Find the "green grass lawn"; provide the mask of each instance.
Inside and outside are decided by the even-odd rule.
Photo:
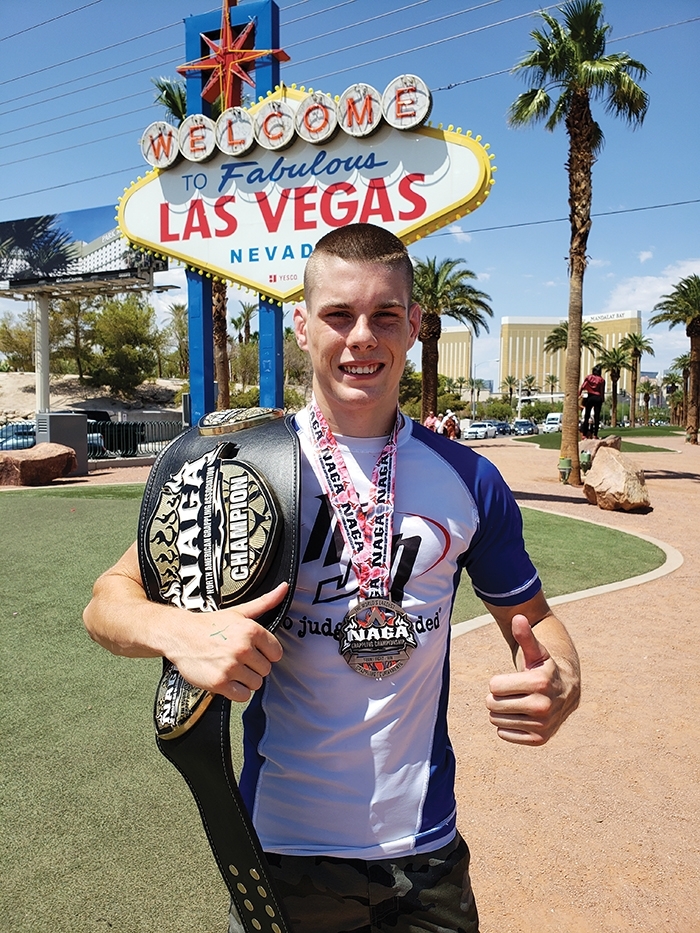
[[[666,432],[658,434],[636,433],[644,429],[634,429],[633,431],[619,432],[610,430],[606,432],[601,432],[601,437],[619,434],[622,438],[621,453],[666,452],[674,452],[668,448],[628,441],[627,437],[669,436],[680,432],[672,432],[667,429],[657,429]],[[553,432],[555,433],[513,437],[518,442],[536,444],[542,449],[559,450],[561,446],[561,432]]]
[[[80,618],[94,579],[134,540],[142,485],[0,492],[2,578],[0,584],[2,690],[0,704],[3,727],[2,818],[0,829],[3,880],[0,908],[3,929],[19,933],[88,933],[113,930],[122,933],[210,933],[226,929],[227,893],[213,862],[192,798],[181,778],[156,750],[150,716],[160,669],[159,661],[117,659],[89,641]],[[541,571],[547,594],[552,595],[640,573],[663,562],[663,553],[648,543],[599,527],[524,509],[527,547]],[[468,584],[461,585],[456,620],[484,612]],[[234,716],[233,749],[240,749],[240,726]]]

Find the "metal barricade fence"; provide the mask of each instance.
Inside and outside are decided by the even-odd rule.
[[[87,418],[87,455],[89,460],[106,459],[121,457],[154,456],[168,443],[184,430],[181,420],[164,419],[149,421],[98,421]],[[0,452],[32,448],[36,442],[36,423],[30,419],[0,420]]]
[[[88,458],[99,459],[119,457],[155,456],[160,450],[183,430],[182,422],[171,420],[154,421],[88,422],[88,434],[89,442],[96,434],[101,435],[103,442],[101,448],[95,443],[88,443]]]

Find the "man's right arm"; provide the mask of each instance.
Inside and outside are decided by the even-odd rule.
[[[150,601],[147,597],[141,579],[135,543],[115,565],[98,578],[93,589],[93,598],[84,611],[84,621],[91,638],[114,654],[129,657],[151,657],[164,656],[171,660],[190,683],[238,702],[248,701],[252,691],[259,689],[272,664],[281,658],[283,649],[275,637],[254,620],[280,603],[287,590],[287,584],[282,584],[268,594],[234,608],[200,613]]]

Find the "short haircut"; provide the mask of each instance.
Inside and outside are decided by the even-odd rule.
[[[368,223],[357,223],[334,229],[320,239],[307,263],[304,275],[304,290],[307,298],[316,280],[324,257],[335,257],[350,263],[383,265],[394,268],[404,274],[408,288],[409,300],[413,289],[413,266],[405,246],[400,239],[386,229]]]

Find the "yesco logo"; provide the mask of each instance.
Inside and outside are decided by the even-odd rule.
[[[165,121],[154,122],[145,130],[140,143],[144,159],[153,167],[168,168],[182,157],[194,163],[205,162],[218,152],[230,156],[241,156],[250,151],[256,144],[266,150],[279,151],[291,145],[297,136],[306,142],[319,145],[326,144],[339,130],[354,138],[366,137],[377,131],[383,122],[397,130],[412,130],[423,124],[430,114],[432,103],[429,87],[418,76],[401,75],[389,83],[382,94],[368,84],[359,83],[347,88],[337,99],[321,92],[311,92],[295,107],[283,98],[267,100],[253,113],[241,107],[229,108],[215,122],[203,114],[189,115],[177,129]]]

